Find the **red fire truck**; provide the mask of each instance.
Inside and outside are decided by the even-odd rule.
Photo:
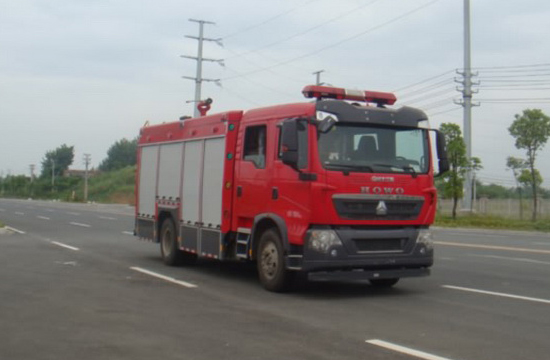
[[[256,261],[260,281],[268,291],[282,291],[288,289],[297,273],[305,273],[312,279],[363,279],[375,286],[390,287],[403,277],[428,276],[433,260],[433,242],[428,227],[433,222],[436,208],[435,168],[441,174],[448,169],[444,140],[439,131],[427,129],[427,116],[420,110],[411,107],[389,108],[397,99],[392,93],[350,90],[321,86],[305,86],[303,94],[314,101],[206,115],[212,101],[199,103],[202,116],[143,128],[139,136],[135,232],[137,236],[159,243],[163,260],[167,265],[190,264],[200,257],[228,261]]]

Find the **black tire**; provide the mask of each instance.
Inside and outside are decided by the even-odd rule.
[[[177,266],[183,264],[183,252],[179,249],[177,241],[177,234],[175,230],[175,226],[173,221],[169,217],[163,221],[161,228],[160,235],[160,243],[161,253],[163,261],[166,265],[173,266]]]
[[[270,229],[263,233],[260,238],[257,253],[257,270],[261,284],[269,291],[276,292],[281,292],[288,291],[293,283],[295,272],[290,271],[285,268],[284,250],[282,244],[280,236],[276,230]]]
[[[390,288],[396,284],[399,280],[399,278],[391,278],[389,279],[373,279],[369,280],[371,286],[378,288]]]

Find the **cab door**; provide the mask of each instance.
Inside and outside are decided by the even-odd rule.
[[[251,229],[253,225],[254,217],[260,214],[269,212],[270,201],[271,197],[270,187],[273,161],[268,148],[273,146],[268,139],[273,143],[273,136],[268,136],[268,126],[267,122],[260,123],[248,124],[242,129],[240,136],[240,146],[238,152],[236,170],[234,205],[234,223],[239,228]]]
[[[271,200],[271,212],[283,219],[287,228],[289,242],[293,244],[302,244],[303,236],[311,222],[312,203],[311,194],[311,187],[315,180],[316,175],[310,173],[311,164],[310,143],[311,130],[307,120],[293,119],[298,122],[298,140],[299,148],[297,170],[283,163],[282,158],[282,126],[275,127],[277,141],[273,167],[272,182],[272,190],[277,196]]]

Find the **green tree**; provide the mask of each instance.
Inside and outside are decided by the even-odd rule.
[[[514,196],[513,190],[507,188],[503,186],[496,184],[482,184],[478,181],[476,181],[476,192],[479,197],[484,197],[494,199],[506,199]]]
[[[519,178],[522,172],[527,166],[525,160],[509,156],[507,159],[506,164],[507,168],[513,172],[514,179],[516,184],[516,188],[519,196],[519,202],[520,204],[519,209],[519,213],[520,219],[523,219],[523,197],[522,188],[520,184]]]
[[[110,171],[119,169],[136,164],[137,139],[132,140],[130,141],[124,138],[114,143],[108,150],[107,154],[107,158],[103,160],[99,166],[99,169],[103,171]]]
[[[440,126],[440,131],[444,134],[447,146],[447,152],[450,168],[450,169],[447,173],[443,175],[444,186],[443,187],[443,192],[445,196],[453,199],[452,217],[456,219],[456,212],[458,201],[463,195],[464,176],[467,169],[472,165],[468,163],[466,155],[466,148],[459,125],[451,123],[445,123]]]
[[[526,187],[530,187],[533,188],[532,184],[533,178],[531,172],[527,169],[523,169],[518,177],[518,179],[519,183],[520,183]],[[540,173],[536,168],[535,171],[535,180],[537,188],[538,186],[539,188],[543,181],[543,179]]]
[[[508,129],[510,133],[515,139],[515,144],[516,148],[526,150],[527,156],[526,162],[528,166],[531,178],[530,183],[533,194],[533,207],[532,220],[536,222],[537,212],[537,190],[540,184],[537,178],[537,171],[535,165],[537,154],[544,146],[550,136],[550,118],[539,109],[525,109],[522,115],[515,114],[515,120]]]
[[[65,170],[67,170],[73,162],[74,158],[74,146],[70,146],[70,147],[64,144],[54,150],[48,151],[45,155],[42,161],[42,168],[41,177],[46,178],[52,176],[52,166],[54,171],[55,176],[61,176]]]
[[[472,172],[472,176],[471,187],[474,191],[472,191],[471,207],[470,210],[471,212],[473,209],[474,201],[476,198],[476,176],[477,172],[483,168],[480,157],[471,157],[470,162],[468,166],[469,170]]]

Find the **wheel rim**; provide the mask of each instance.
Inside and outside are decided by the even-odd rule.
[[[162,245],[163,253],[167,256],[169,256],[171,251],[172,239],[172,232],[169,230],[171,229],[165,229],[162,239]]]
[[[261,266],[262,272],[267,279],[273,279],[276,275],[279,263],[278,252],[277,248],[274,243],[270,242],[262,249],[261,258]]]

